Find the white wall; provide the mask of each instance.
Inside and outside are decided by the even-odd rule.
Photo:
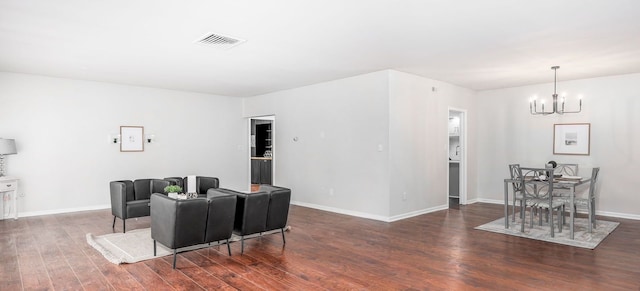
[[[394,220],[425,211],[446,207],[447,201],[447,136],[448,106],[454,106],[464,109],[474,107],[473,91],[409,74],[388,70],[245,99],[245,117],[275,114],[276,118],[275,149],[275,180],[277,184],[292,188],[293,199],[297,204],[382,220]],[[470,175],[470,196],[475,197],[475,172]],[[475,151],[470,151],[472,165],[471,169],[475,169]],[[439,89],[435,94],[431,92],[432,85]],[[403,200],[403,192],[407,192],[407,199]],[[475,118],[472,111],[469,118]],[[299,137],[295,143],[293,137]]]
[[[468,129],[467,153],[468,173],[467,190],[468,199],[476,199],[476,182],[475,125],[475,93],[468,89],[414,75],[396,71],[390,71],[390,157],[390,211],[393,218],[402,217],[408,214],[446,207],[448,202],[447,188],[448,158],[448,108],[467,109]],[[434,86],[437,92],[431,91]],[[403,193],[407,193],[404,200]]]
[[[388,153],[389,144],[388,71],[382,71],[349,78],[248,98],[245,99],[244,116],[248,117],[274,114],[276,118],[274,151],[275,167],[275,183],[292,189],[292,200],[299,204],[384,220],[389,214],[389,178]],[[293,141],[294,136],[298,138],[297,142]],[[377,151],[380,145],[383,151]]]
[[[589,177],[592,167],[601,166],[597,204],[597,211],[603,214],[640,219],[640,195],[638,195],[638,175],[640,168],[640,74],[624,75],[562,82],[558,82],[558,92],[565,91],[569,94],[584,94],[583,111],[578,114],[535,116],[529,115],[529,98],[534,94],[547,99],[549,105],[554,83],[479,92],[478,117],[478,190],[480,197],[487,200],[502,201],[503,193],[502,179],[508,175],[507,164],[514,163],[529,166],[542,166],[549,160],[566,163],[580,163],[580,175]],[[591,154],[587,156],[553,155],[553,125],[557,123],[577,123],[591,123]],[[568,97],[566,110],[570,110],[577,105],[576,99]]]
[[[245,122],[242,116],[242,99],[186,92],[9,73],[0,73],[0,137],[16,139],[18,154],[7,157],[7,173],[21,179],[21,192],[26,196],[18,198],[20,215],[31,215],[110,206],[108,181],[121,179],[158,178],[194,174],[220,177],[222,186],[241,190],[247,189],[246,140],[247,136]],[[154,134],[157,142],[145,145],[144,152],[119,152],[119,145],[110,143],[108,139],[109,134],[118,133],[121,125],[143,125],[146,133]]]

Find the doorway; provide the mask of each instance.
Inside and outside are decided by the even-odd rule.
[[[275,121],[275,116],[262,116],[260,117],[253,117],[249,119],[250,137],[249,135],[250,145],[250,163],[249,167],[250,187],[251,191],[257,191],[260,185],[272,185],[274,180],[274,171],[275,149],[274,145]]]
[[[447,194],[449,208],[458,209],[460,205],[466,204],[467,167],[466,156],[467,151],[466,146],[467,135],[466,128],[466,110],[449,108],[448,121],[448,176],[448,189]]]

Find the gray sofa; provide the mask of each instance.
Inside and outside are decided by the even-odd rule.
[[[156,253],[156,242],[173,249],[174,256],[173,261],[173,266],[175,270],[177,252],[180,248],[217,241],[226,240],[229,255],[231,255],[229,240],[232,234],[234,223],[237,196],[230,194],[210,189],[206,198],[195,198],[182,200],[170,198],[161,194],[151,194],[151,236],[154,241],[154,257]]]
[[[284,230],[287,224],[291,195],[291,190],[286,188],[267,185],[261,185],[258,192],[252,193],[244,193],[222,188],[208,191],[212,192],[232,194],[237,196],[237,200],[233,232],[237,235],[241,236],[241,253],[244,253],[244,242],[245,236],[258,233],[279,229],[282,235],[283,244],[286,244]]]
[[[186,189],[187,178],[174,177],[170,177],[163,179],[146,179],[114,181],[110,182],[110,193],[112,213],[114,217],[112,228],[115,229],[116,218],[122,219],[123,223],[123,234],[126,230],[126,219],[139,217],[150,216],[149,202],[152,193],[161,193],[166,195],[164,188],[169,185],[178,185],[182,187],[185,193],[190,192],[197,192],[199,197],[206,197],[207,190],[213,188],[218,188],[219,184],[218,178],[212,177],[196,176],[196,189]]]

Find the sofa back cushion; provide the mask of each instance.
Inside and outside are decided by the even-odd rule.
[[[150,199],[151,193],[151,180],[153,179],[138,179],[134,181],[133,180],[135,196],[135,200],[141,200]]]
[[[161,179],[152,179],[151,182],[151,193],[158,193],[167,194],[164,190],[165,187],[170,185],[171,183],[170,181]]]
[[[270,230],[282,228],[286,226],[290,204],[291,194],[291,190],[286,188],[274,187],[274,189],[268,192],[270,197],[269,202],[267,218],[266,225],[266,231]]]
[[[205,234],[205,243],[231,238],[234,225],[236,207],[237,197],[234,193],[227,193],[214,189],[210,189],[207,193],[207,197],[209,204],[207,219],[207,226]]]
[[[206,194],[209,189],[214,188],[219,188],[219,179],[214,177],[209,177],[197,176],[196,179],[196,188],[198,188],[194,191],[200,194]]]
[[[234,230],[242,235],[246,235],[266,231],[266,223],[269,200],[269,194],[265,192],[257,192],[255,193],[238,193],[237,196],[238,199],[236,209],[236,216],[234,226]]]

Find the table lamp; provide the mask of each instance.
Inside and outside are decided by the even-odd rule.
[[[6,139],[0,138],[0,177],[4,176],[4,161],[5,155],[17,154],[16,146],[15,144],[15,140],[13,139]]]

